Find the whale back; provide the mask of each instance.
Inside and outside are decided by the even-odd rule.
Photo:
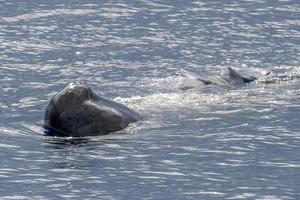
[[[249,77],[244,77],[237,72],[231,68],[226,68],[222,70],[219,75],[210,76],[206,78],[199,77],[198,80],[202,82],[203,84],[208,85],[212,84],[217,85],[229,87],[240,87],[255,80],[256,80],[256,78],[251,76]]]

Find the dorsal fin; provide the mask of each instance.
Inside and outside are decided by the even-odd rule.
[[[243,80],[243,77],[234,70],[232,68],[228,67],[224,69],[223,69],[220,74],[222,76],[225,78],[233,79],[238,80],[236,79]]]
[[[245,84],[243,77],[234,70],[233,69],[228,67],[221,71],[220,75],[227,83],[227,84],[236,86],[240,86]]]
[[[242,85],[253,81],[256,80],[256,77],[252,77],[252,76],[246,78],[241,75],[236,71],[229,67],[223,69],[220,74],[223,78],[227,80],[228,82],[233,83],[237,85]]]

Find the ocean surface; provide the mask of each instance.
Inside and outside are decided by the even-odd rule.
[[[300,200],[300,80],[281,81],[271,84],[253,83],[241,88],[232,88],[216,86],[203,87],[197,82],[197,77],[217,74],[226,67],[231,67],[245,75],[263,76],[271,72],[276,74],[300,70],[300,0],[203,0],[197,1],[159,0],[98,0],[50,0],[0,0],[0,199],[29,199],[39,200],[56,199],[153,200],[214,199]],[[43,126],[44,110],[50,98],[72,80],[88,85],[98,94],[128,106],[143,115],[144,120],[131,125],[123,131],[105,136],[81,138],[67,138],[46,136]],[[190,90],[181,90],[190,86]]]

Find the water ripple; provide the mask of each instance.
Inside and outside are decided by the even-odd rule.
[[[295,80],[266,85],[258,82],[242,88],[204,87],[196,80],[200,76],[216,75],[223,67],[234,67],[246,75],[260,76],[269,73],[289,73],[292,67],[297,73],[299,66],[299,14],[300,8],[297,0],[271,1],[260,0],[234,1],[193,1],[189,2],[144,0],[138,1],[73,2],[69,1],[33,2],[28,1],[0,0],[1,5],[0,14],[0,61],[0,84],[1,88],[0,107],[0,131],[1,135],[0,154],[1,199],[83,199],[191,199],[299,199],[299,146],[300,136],[298,119],[300,100],[299,81]],[[89,85],[97,93],[133,108],[144,116],[144,120],[118,133],[104,136],[84,138],[62,138],[45,136],[42,122],[45,106],[52,96],[70,81],[80,81]]]

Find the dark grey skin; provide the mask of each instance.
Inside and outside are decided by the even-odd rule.
[[[222,70],[220,74],[221,75],[211,76],[210,77],[203,79],[205,78],[199,78],[198,80],[202,81],[205,85],[210,85],[210,84],[226,86],[231,86],[240,87],[246,85],[246,84],[256,80],[258,78],[254,77],[244,77],[237,72],[231,68],[227,68],[223,70]]]
[[[256,80],[257,80],[257,78],[252,76],[248,77],[245,77],[241,75],[236,71],[231,68],[226,68],[221,71],[219,75],[214,75],[205,77],[201,77],[197,76],[195,80],[199,83],[200,82],[202,86],[205,85],[216,85],[231,88],[238,88],[243,86]],[[198,86],[198,84],[196,84],[196,86],[194,81],[192,85],[185,85],[179,89],[183,90],[187,90],[192,89]],[[186,76],[183,74],[175,74],[178,76]]]
[[[46,108],[44,119],[45,126],[58,132],[62,136],[80,137],[102,135],[121,130],[127,127],[131,123],[142,119],[141,115],[125,106],[99,96],[92,91],[88,86],[76,83],[70,83],[60,92],[55,95],[50,101]]]
[[[198,80],[202,82],[204,85],[208,85],[212,84],[217,85],[231,87],[240,87],[252,82],[255,81],[258,83],[265,84],[269,84],[281,82],[286,81],[291,81],[295,79],[299,79],[300,77],[300,76],[299,72],[295,71],[295,72],[292,71],[281,74],[274,74],[271,72],[269,72],[263,76],[262,76],[258,78],[252,76],[248,77],[245,77],[241,75],[236,71],[231,68],[227,68],[223,70],[222,70],[220,74],[214,76],[210,76],[206,78],[198,78]]]

